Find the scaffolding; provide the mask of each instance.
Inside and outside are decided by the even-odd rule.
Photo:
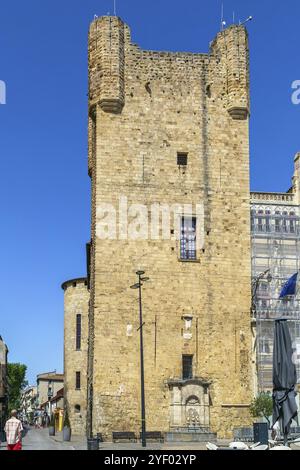
[[[275,211],[267,210],[256,210],[252,209],[251,216],[252,260],[252,278],[254,309],[256,320],[256,337],[255,341],[258,391],[272,391],[273,386],[272,379],[273,345],[275,319],[284,317],[289,319],[289,328],[295,350],[295,362],[297,370],[298,383],[300,383],[300,334],[300,296],[298,291],[295,296],[279,299],[281,290],[285,282],[294,274],[300,270],[300,219],[293,210],[280,209]],[[264,276],[267,272],[270,276]]]

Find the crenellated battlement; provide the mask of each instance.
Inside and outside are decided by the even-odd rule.
[[[201,74],[204,60],[210,61],[210,76],[205,78],[208,83],[217,82],[216,90],[218,95],[226,98],[226,108],[233,119],[247,119],[250,111],[249,86],[249,60],[248,37],[247,31],[244,26],[232,26],[218,34],[212,43],[209,54],[200,54],[148,51],[144,51],[131,42],[130,28],[119,17],[104,16],[94,21],[91,25],[89,35],[89,103],[91,116],[96,105],[100,105],[103,111],[110,113],[121,113],[125,104],[126,88],[128,77],[128,71],[138,71],[144,72],[149,68],[149,78],[158,77],[166,77],[170,80],[174,80],[185,69],[187,80],[197,67]]]
[[[219,33],[211,45],[211,55],[219,59],[219,67],[224,67],[224,72],[225,88],[227,96],[227,108],[229,113],[233,119],[247,119],[250,112],[249,83],[249,57],[248,34],[245,26],[238,26],[234,25]]]
[[[125,59],[125,38],[130,36],[129,28],[125,25],[121,19],[117,17],[105,16],[94,21],[91,25],[89,35],[89,103],[91,108],[98,103],[102,109],[107,112],[120,113],[125,103],[124,93],[125,79],[124,75]]]

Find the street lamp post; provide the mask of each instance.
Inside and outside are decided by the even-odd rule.
[[[145,405],[145,397],[144,374],[144,361],[143,338],[143,326],[144,326],[142,314],[142,284],[150,279],[146,277],[141,277],[146,273],[143,271],[138,271],[137,273],[139,280],[135,285],[131,286],[132,289],[139,289],[139,320],[140,322],[138,330],[140,331],[140,362],[141,384],[141,414],[142,436],[142,447],[146,447],[146,428]]]
[[[48,401],[49,421],[51,421],[51,400],[53,396],[52,383],[52,381],[49,381],[48,384]]]

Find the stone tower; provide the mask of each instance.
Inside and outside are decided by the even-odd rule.
[[[231,435],[233,427],[250,424],[248,405],[252,398],[250,295],[251,276],[249,199],[249,60],[247,32],[243,26],[233,26],[219,33],[212,43],[208,54],[158,52],[142,50],[132,42],[129,28],[120,18],[107,16],[95,20],[91,25],[89,36],[89,172],[92,183],[92,213],[88,372],[88,433],[102,432],[104,436],[111,437],[111,431],[141,431],[138,299],[136,293],[129,287],[136,282],[136,271],[141,268],[151,280],[143,286],[146,421],[148,430],[170,431],[176,428],[187,429],[191,426],[208,429],[222,437]],[[127,225],[136,221],[138,207],[150,207],[158,204],[175,207],[168,236],[144,236],[145,223],[141,229],[143,236],[131,239]],[[117,223],[110,236],[104,237],[101,229],[107,207],[115,207]],[[177,207],[188,203],[192,208],[189,216],[183,217]],[[201,245],[195,249],[195,236],[203,237]],[[203,207],[204,217],[195,212],[197,206]],[[123,219],[126,206],[129,214],[128,220]],[[174,235],[179,226],[180,240]]]
[[[89,300],[89,292],[87,288],[87,279],[81,278],[65,282],[62,286],[64,293],[64,392],[65,402],[68,407],[70,422],[73,434],[81,435],[85,433],[86,427],[87,401],[87,362],[88,340],[88,322]]]

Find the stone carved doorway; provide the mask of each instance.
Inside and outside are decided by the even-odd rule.
[[[194,379],[190,380],[168,381],[170,392],[170,428],[209,428],[210,424],[209,409],[209,383],[199,379]]]

